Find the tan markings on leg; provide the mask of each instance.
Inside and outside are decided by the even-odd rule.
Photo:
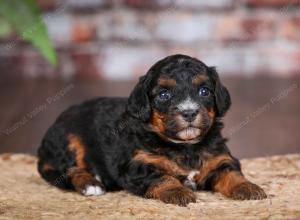
[[[93,175],[83,168],[75,167],[73,167],[69,169],[67,174],[71,179],[72,184],[78,192],[82,193],[82,189],[83,190],[89,185],[98,185],[101,183],[95,179]]]
[[[165,131],[165,120],[166,120],[165,118],[166,116],[156,111],[154,111],[151,116],[151,123],[152,127],[156,132],[160,133],[164,133]]]
[[[235,187],[231,187],[231,192],[230,190],[229,197],[231,198],[241,200],[258,200],[267,198],[267,196],[263,189],[261,188],[257,185],[249,181],[245,181],[239,184],[235,184]]]
[[[199,170],[199,174],[195,175],[195,181],[199,184],[213,171],[223,163],[226,162],[231,161],[232,159],[229,155],[223,154],[225,155],[214,156],[216,157],[211,157],[201,162],[203,162],[203,163]]]
[[[49,164],[45,163],[42,168],[43,171],[46,172],[54,170],[54,168]]]
[[[196,85],[200,85],[200,84],[208,79],[209,78],[205,75],[201,74],[197,74],[197,75],[193,77],[192,82],[192,83]]]
[[[176,85],[176,81],[177,80],[166,77],[161,77],[160,79],[159,77],[158,84],[162,86],[171,87]]]
[[[167,190],[172,189],[179,187],[182,187],[182,185],[180,182],[180,181],[173,177],[169,176],[165,175],[167,176],[162,177],[162,180],[158,183],[151,186],[150,186],[145,195],[148,198],[153,198],[158,199],[161,197],[161,193]]]
[[[84,145],[80,136],[72,134],[71,133],[68,137],[69,142],[68,149],[75,154],[76,163],[78,167],[82,168],[86,168],[87,166],[85,160],[85,152],[86,146]]]
[[[178,165],[176,162],[172,161],[164,156],[151,154],[151,153],[143,151],[144,150],[138,150],[133,158],[133,160],[142,162],[143,163],[147,164],[151,164],[166,172],[168,175],[175,176],[184,176],[188,175],[189,171],[178,166]]]
[[[146,198],[149,198],[158,199],[166,203],[176,204],[181,206],[185,206],[189,203],[192,202],[196,202],[196,197],[194,193],[189,188],[185,187],[181,184],[179,180],[173,177],[166,175],[162,177],[161,181],[150,186],[145,195]]]
[[[222,173],[221,173],[217,180],[216,184],[214,185],[213,190],[219,192],[228,197],[230,197],[232,194],[234,188],[238,185],[242,183],[247,182],[246,178],[240,174],[234,171],[226,171]]]

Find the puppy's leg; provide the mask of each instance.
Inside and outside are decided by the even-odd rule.
[[[123,175],[121,176],[123,184],[122,185],[124,189],[138,195],[148,198],[157,199],[162,201],[166,203],[170,203],[175,204],[182,206],[186,206],[188,203],[196,201],[196,197],[192,190],[187,187],[183,186],[180,180],[173,176],[168,172],[159,167],[154,164],[149,164],[145,157],[144,160],[139,160],[135,159],[131,161],[130,166],[127,167],[127,170],[122,170]]]
[[[77,192],[87,196],[97,196],[102,195],[105,193],[105,189],[102,183],[98,180],[90,173],[86,170],[87,169],[77,167],[73,167],[68,170],[68,175],[71,180],[71,182]]]
[[[192,190],[188,188],[183,186],[179,180],[171,176],[166,175],[161,177],[159,181],[150,185],[145,195],[146,198],[151,198],[160,200],[166,203],[176,204],[181,206],[185,206],[189,203],[194,202],[196,202],[196,197]]]
[[[231,198],[236,199],[244,200],[255,199],[263,199],[267,197],[263,189],[247,180],[242,174],[240,164],[238,160],[234,158],[227,154],[222,154],[220,155],[214,156],[204,161],[203,165],[195,177],[195,181],[196,181],[199,188],[210,189],[214,191],[219,192],[224,195]]]
[[[170,203],[175,204],[182,206],[186,206],[188,203],[196,201],[196,197],[192,190],[181,183],[183,182],[179,180],[181,176],[186,176],[186,171],[178,166],[175,162],[170,160],[165,156],[153,154],[142,150],[138,150],[134,156],[129,169],[126,175],[126,185],[124,188],[136,194],[141,195],[147,198],[157,199],[162,201],[166,203]]]
[[[225,172],[220,172],[219,176],[216,181],[213,187],[213,190],[221,193],[226,196],[234,199],[243,200],[257,200],[266,198],[267,196],[262,188],[261,188],[257,185],[249,181],[243,176],[242,176],[240,172],[234,171],[223,171]]]

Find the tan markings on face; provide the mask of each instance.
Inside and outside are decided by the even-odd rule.
[[[143,163],[147,164],[151,164],[166,172],[168,175],[175,176],[183,176],[188,175],[189,171],[179,166],[178,165],[176,162],[172,161],[166,157],[165,156],[157,155],[151,154],[153,153],[146,152],[142,150],[138,150],[133,158],[133,160],[142,162]]]
[[[205,160],[202,161],[203,163],[199,170],[199,174],[195,176],[195,180],[197,183],[201,183],[209,174],[222,164],[226,162],[231,161],[232,159],[229,155],[225,154],[224,155],[214,156]]]
[[[215,116],[215,112],[213,108],[212,108],[208,110],[208,115],[212,122],[214,120]]]
[[[82,141],[81,137],[77,136],[79,135],[70,134],[68,137],[69,142],[68,149],[75,154],[76,163],[78,167],[82,168],[86,168],[87,166],[85,160],[85,150],[86,148]]]
[[[169,78],[165,77],[161,77],[160,79],[159,77],[158,84],[161,86],[171,87],[176,85],[176,80]]]
[[[196,85],[200,85],[200,84],[208,79],[209,78],[205,75],[201,74],[197,74],[197,75],[193,77],[192,82],[192,83]]]
[[[166,128],[165,127],[166,115],[165,115],[154,110],[151,117],[151,122],[152,126],[156,132],[163,133],[164,133]]]
[[[44,167],[42,168],[44,172],[48,172],[49,171],[54,170],[54,169],[50,164],[46,163],[42,166]]]

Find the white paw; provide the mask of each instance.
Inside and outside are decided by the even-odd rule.
[[[191,171],[187,177],[187,178],[184,183],[185,186],[190,188],[194,191],[196,191],[197,187],[197,185],[195,181],[194,182],[194,177],[199,174],[199,171]]]
[[[83,195],[88,196],[99,196],[104,194],[106,192],[99,186],[87,185],[85,189],[82,192]]]
[[[184,186],[188,187],[189,188],[194,191],[196,191],[197,187],[197,185],[194,181],[186,180],[184,182]]]
[[[99,175],[95,175],[95,179],[99,181],[100,183],[101,181],[101,177]]]

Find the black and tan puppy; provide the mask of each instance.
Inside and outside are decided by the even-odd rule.
[[[38,169],[42,177],[55,186],[65,189],[75,190],[84,195],[101,195],[105,192],[124,189],[134,194],[184,206],[197,200],[193,190],[212,190],[234,199],[262,199],[267,197],[260,187],[248,181],[242,174],[240,164],[230,153],[221,134],[222,124],[221,119],[230,106],[230,97],[228,91],[221,83],[215,69],[207,66],[199,60],[183,55],[172,55],[161,60],[151,67],[147,74],[141,77],[129,98],[98,98],[70,108],[61,114],[46,134],[38,151]]]

